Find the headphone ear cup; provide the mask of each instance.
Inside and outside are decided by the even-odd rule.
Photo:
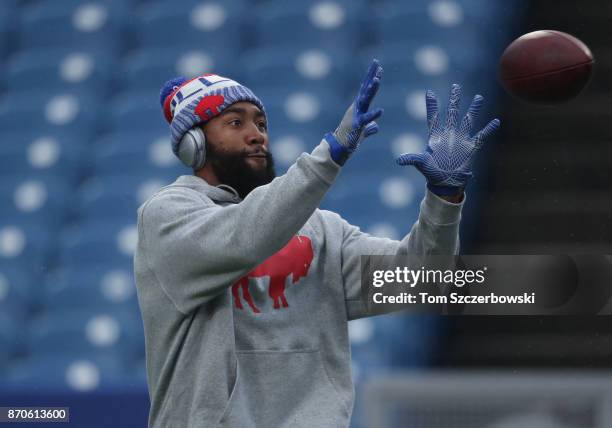
[[[204,166],[205,160],[205,135],[202,129],[198,127],[194,127],[187,132],[180,141],[178,155],[179,159],[187,166],[195,170],[198,170]]]

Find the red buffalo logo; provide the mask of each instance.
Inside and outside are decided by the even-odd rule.
[[[286,246],[259,265],[243,277],[238,280],[232,287],[232,292],[236,308],[243,310],[242,303],[239,292],[242,288],[242,295],[255,314],[261,312],[255,305],[249,290],[249,278],[255,278],[269,276],[269,286],[268,293],[273,302],[274,309],[278,309],[289,306],[285,294],[285,281],[290,274],[294,284],[301,278],[306,276],[313,258],[313,250],[311,241],[308,237],[301,235],[295,235]]]
[[[199,102],[195,109],[195,113],[203,120],[208,120],[215,116],[219,114],[219,107],[224,104],[224,97],[221,95],[210,95],[202,98]]]

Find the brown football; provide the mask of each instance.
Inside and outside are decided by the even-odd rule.
[[[573,98],[581,92],[590,80],[594,64],[594,58],[589,48],[580,40],[566,33],[552,30],[540,30],[523,35],[511,43],[503,53],[500,63],[500,80],[507,91],[516,97],[528,102],[543,104],[555,104],[564,102]]]

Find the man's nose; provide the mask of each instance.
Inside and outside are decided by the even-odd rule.
[[[249,131],[247,137],[247,142],[252,145],[256,144],[263,145],[265,144],[266,140],[265,134],[255,125],[254,125],[249,128]]]

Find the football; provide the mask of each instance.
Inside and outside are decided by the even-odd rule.
[[[590,50],[583,42],[569,34],[558,31],[548,30],[542,30],[526,34],[513,41],[503,53],[500,63],[500,80],[507,92],[523,101],[541,104],[555,104],[565,102],[575,97],[585,88],[591,77],[594,65],[594,59]]]

